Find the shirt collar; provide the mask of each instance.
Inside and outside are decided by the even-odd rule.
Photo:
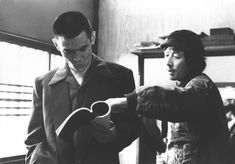
[[[85,75],[84,79],[87,79],[95,75],[102,76],[110,78],[114,77],[114,76],[109,68],[107,64],[103,59],[99,57],[94,54],[92,54],[92,62],[89,69],[87,71]],[[64,64],[59,67],[53,77],[49,83],[49,85],[52,85],[61,81],[65,79],[66,79],[69,74],[70,71],[68,66],[66,62],[64,62]]]
[[[64,64],[63,64],[59,67],[58,68],[55,73],[50,82],[49,81],[49,85],[52,85],[58,82],[63,80],[67,77],[69,72],[69,68],[67,64],[66,63],[65,61]]]

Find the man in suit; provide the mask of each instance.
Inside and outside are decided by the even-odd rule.
[[[92,52],[92,46],[95,42],[96,33],[93,31],[88,19],[81,13],[77,11],[71,11],[62,14],[56,18],[53,27],[54,37],[52,40],[55,46],[61,54],[65,62],[59,67],[35,79],[35,84],[33,92],[33,107],[31,117],[28,128],[28,135],[25,142],[28,149],[26,160],[27,164],[113,164],[119,164],[118,154],[121,150],[131,144],[137,138],[139,131],[139,121],[137,115],[129,111],[117,114],[111,114],[111,125],[109,129],[89,121],[76,130],[71,140],[65,140],[56,135],[56,130],[71,112],[81,107],[85,107],[89,108],[92,103],[96,101],[103,100],[113,97],[120,97],[130,92],[135,89],[133,74],[131,70],[115,63],[107,62],[103,60]]]

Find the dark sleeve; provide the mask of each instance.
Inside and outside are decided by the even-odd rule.
[[[137,103],[137,95],[135,91],[132,92],[128,94],[125,94],[126,99],[127,97],[128,110],[132,111],[130,112],[135,112],[136,111]]]
[[[139,118],[136,114],[136,112],[132,112],[131,110],[127,109],[127,111],[125,112],[113,115],[113,120],[116,126],[117,133],[117,137],[115,141],[113,143],[118,151],[120,151],[124,148],[131,144],[139,135],[140,127],[140,122]],[[133,74],[131,70],[129,70],[125,75],[125,77],[123,73],[123,77],[121,81],[121,82],[118,87],[120,87],[122,92],[122,93],[119,95],[123,97],[126,94],[132,92],[135,88],[135,86]]]
[[[30,120],[28,126],[28,133],[27,137],[25,141],[26,146],[28,150],[28,152],[26,156],[26,164],[28,164],[30,160],[31,156],[38,144],[45,140],[45,135],[43,123],[42,105],[42,101],[41,88],[37,83],[36,79],[35,81],[35,85],[33,91],[32,112],[30,118]]]
[[[155,118],[156,119],[172,121],[173,122],[195,120],[199,120],[204,117],[210,117],[210,111],[213,107],[213,101],[216,101],[215,97],[219,98],[219,93],[215,91],[217,90],[212,82],[207,78],[196,78],[192,80],[184,87],[165,88],[157,86],[147,88],[138,95],[138,104],[137,111],[151,118]],[[217,101],[221,101],[218,98]],[[214,93],[214,97],[212,96]]]

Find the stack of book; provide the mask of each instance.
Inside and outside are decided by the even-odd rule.
[[[204,36],[206,37],[202,38],[202,43],[203,41],[204,46],[212,46],[229,45],[233,45],[235,44],[235,40],[233,30],[230,28],[227,27],[223,28],[216,28],[210,29],[210,35],[208,36]]]
[[[155,41],[142,41],[140,42],[142,43],[133,45],[135,46],[135,50],[146,51],[151,50],[155,50],[161,48],[159,47],[160,43]]]

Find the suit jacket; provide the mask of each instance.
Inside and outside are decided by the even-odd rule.
[[[35,85],[33,93],[33,107],[31,117],[28,128],[28,136],[25,142],[28,149],[28,153],[26,157],[26,163],[47,164],[70,164],[74,163],[75,155],[74,147],[72,142],[68,142],[56,136],[55,130],[71,112],[71,100],[69,94],[69,87],[66,81],[69,71],[67,64],[64,65],[41,76],[35,79]],[[97,56],[93,55],[92,63],[82,84],[78,91],[80,97],[79,106],[88,107],[95,101],[101,100],[105,100],[111,97],[120,97],[127,93],[131,92],[135,89],[133,74],[131,70],[117,64],[106,62]],[[138,125],[139,123],[138,117],[133,113],[127,111],[126,113],[116,114],[111,114],[111,118],[115,125],[117,132],[117,136],[115,140],[108,143],[101,143],[94,139],[89,133],[85,131],[80,138],[81,145],[80,146],[81,152],[78,163],[87,164],[85,163],[106,164],[119,163],[118,156],[118,152],[133,142],[137,138],[139,131]]]

